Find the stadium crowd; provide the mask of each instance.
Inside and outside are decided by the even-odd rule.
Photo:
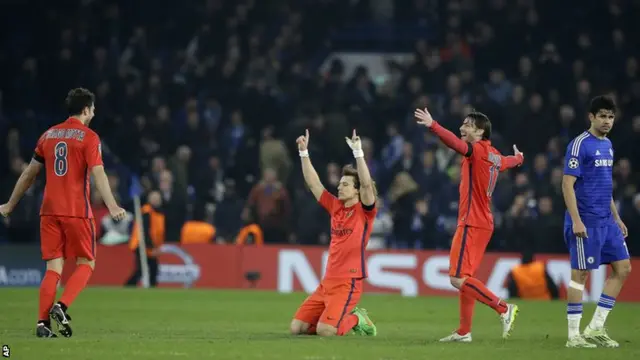
[[[27,10],[34,0],[7,4],[30,15],[16,18],[3,11],[0,20],[12,30],[4,34],[0,56],[0,126],[4,153],[0,156],[1,199],[7,199],[42,130],[66,117],[61,106],[67,90],[80,85],[96,92],[96,118],[91,125],[102,137],[105,162],[120,202],[132,209],[129,191],[132,175],[138,175],[144,190],[157,189],[163,194],[167,241],[178,241],[182,224],[190,218],[213,223],[219,242],[232,242],[242,225],[255,221],[264,229],[267,243],[326,244],[329,239],[328,218],[303,184],[294,139],[309,128],[311,158],[328,189],[336,189],[341,166],[353,160],[344,139],[354,127],[365,139],[365,153],[381,196],[371,247],[447,249],[456,224],[460,158],[413,122],[413,109],[428,106],[435,118],[455,132],[470,109],[482,110],[493,120],[493,144],[507,155],[515,142],[525,154],[525,166],[501,176],[493,198],[497,227],[490,249],[507,251],[566,252],[562,237],[564,206],[560,189],[565,145],[587,127],[585,108],[592,95],[612,93],[620,108],[611,137],[616,151],[614,198],[633,238],[640,233],[640,196],[636,169],[640,168],[640,77],[638,43],[632,39],[640,30],[638,1],[587,1],[576,7],[572,1],[388,0],[282,0],[276,1],[240,0],[155,1],[152,10],[133,0],[39,3],[48,9],[35,13]],[[12,216],[0,225],[0,238],[13,244],[38,241],[38,209],[43,182],[31,188]],[[320,68],[327,55],[341,50],[380,54],[387,73],[374,77],[365,65],[351,69],[340,56],[328,57],[328,67]],[[94,210],[99,218],[107,213],[94,191]],[[412,54],[409,61],[391,60],[389,52]],[[114,230],[120,225],[103,221],[102,226]],[[630,240],[630,252],[640,248]]]

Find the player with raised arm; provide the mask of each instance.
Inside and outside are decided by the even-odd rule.
[[[90,173],[94,176],[95,183],[112,217],[118,221],[126,215],[126,211],[118,206],[110,189],[102,161],[100,141],[98,135],[88,127],[94,115],[95,95],[82,87],[69,91],[65,101],[70,117],[64,122],[50,128],[40,137],[31,161],[18,180],[8,202],[0,206],[0,214],[8,217],[26,191],[30,188],[44,165],[46,176],[46,182],[40,216],[41,249],[42,257],[46,262],[46,271],[40,287],[39,304],[39,312],[36,333],[37,337],[57,337],[51,330],[50,317],[56,321],[61,335],[69,338],[72,334],[67,309],[86,286],[95,266],[95,252],[96,248],[95,225],[89,201],[90,197]],[[60,300],[54,305],[58,285],[66,258],[76,258],[77,266],[66,284]]]
[[[474,277],[493,232],[494,224],[490,206],[491,196],[496,184],[499,173],[523,164],[523,154],[513,145],[515,156],[502,156],[491,144],[491,123],[487,116],[478,112],[473,112],[466,116],[460,129],[461,139],[433,119],[427,109],[416,109],[415,114],[418,123],[427,127],[449,147],[464,156],[461,166],[461,180],[459,186],[460,199],[457,230],[454,235],[450,252],[450,262],[449,273],[451,284],[459,290],[460,318],[459,328],[449,336],[440,339],[441,342],[472,342],[471,331],[473,313],[476,299],[495,310],[500,316],[503,326],[502,337],[506,338],[510,336],[518,310],[517,305],[505,303],[485,286],[482,282]]]
[[[562,185],[563,196],[566,206],[564,237],[569,250],[571,263],[571,279],[567,293],[568,340],[565,346],[575,348],[616,347],[620,345],[608,336],[604,326],[607,317],[631,269],[630,257],[626,246],[627,228],[620,218],[613,199],[613,181],[612,170],[614,159],[614,153],[611,141],[607,137],[613,126],[617,107],[611,98],[604,96],[597,96],[591,100],[588,115],[591,124],[589,129],[572,140],[567,147]],[[606,282],[590,324],[586,328],[581,336],[579,327],[582,314],[582,302],[583,292],[590,270],[598,269],[601,264],[610,264],[612,272]]]
[[[354,129],[352,138],[346,138],[347,143],[352,150],[357,163],[357,170],[348,164],[344,169],[338,187],[338,198],[325,190],[309,158],[308,148],[309,134],[308,129],[304,136],[300,136],[297,141],[305,182],[317,200],[331,216],[331,239],[329,249],[329,256],[325,275],[317,289],[304,301],[297,311],[290,325],[291,334],[297,335],[344,336],[352,331],[359,335],[376,336],[377,332],[376,328],[369,318],[365,309],[356,308],[362,293],[363,282],[367,275],[365,264],[365,251],[372,229],[377,210],[375,185],[371,178],[364,156],[361,141]]]

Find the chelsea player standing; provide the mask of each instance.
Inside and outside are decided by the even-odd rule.
[[[631,270],[631,265],[625,241],[627,230],[618,213],[612,197],[613,189],[612,171],[614,155],[612,144],[607,135],[612,129],[615,117],[616,105],[610,97],[598,96],[591,100],[589,111],[590,128],[570,142],[567,148],[562,185],[563,196],[567,209],[565,220],[564,238],[569,249],[572,271],[567,296],[568,341],[565,346],[578,348],[611,347],[619,347],[618,343],[610,338],[605,331],[604,324],[627,277]],[[611,264],[612,272],[605,285],[592,320],[581,335],[579,330],[583,307],[581,302],[586,281],[590,270],[598,269],[601,264]]]

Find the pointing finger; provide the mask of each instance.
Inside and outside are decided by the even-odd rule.
[[[352,137],[355,139],[357,137],[356,133],[356,129],[353,129],[353,133]]]
[[[305,137],[308,142],[309,136],[309,130],[307,129],[305,129]]]

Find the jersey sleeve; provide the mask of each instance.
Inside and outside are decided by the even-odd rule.
[[[89,169],[94,167],[103,165],[102,156],[101,145],[99,137],[96,135],[90,137],[88,142],[85,144],[84,153],[85,160]]]
[[[450,148],[462,155],[468,157],[472,155],[472,145],[469,143],[461,139],[452,132],[442,126],[437,122],[434,121],[433,126],[430,128],[432,132],[438,136],[445,145]]]
[[[319,200],[319,202],[325,210],[331,214],[336,207],[339,206],[339,200],[325,189],[322,194]]]
[[[377,214],[377,207],[375,201],[374,204],[368,206],[363,204],[362,206],[365,217],[369,220],[371,220],[375,218]]]
[[[43,144],[45,135],[42,135],[39,139],[36,145],[33,156],[33,159],[38,162],[42,164],[46,163],[45,162]]]
[[[582,176],[582,166],[584,158],[584,144],[579,140],[573,139],[575,140],[571,141],[567,147],[564,163],[564,174],[573,176],[578,178]]]
[[[524,159],[522,155],[512,155],[506,156],[500,155],[501,161],[500,172],[503,172],[516,167],[522,165]]]

